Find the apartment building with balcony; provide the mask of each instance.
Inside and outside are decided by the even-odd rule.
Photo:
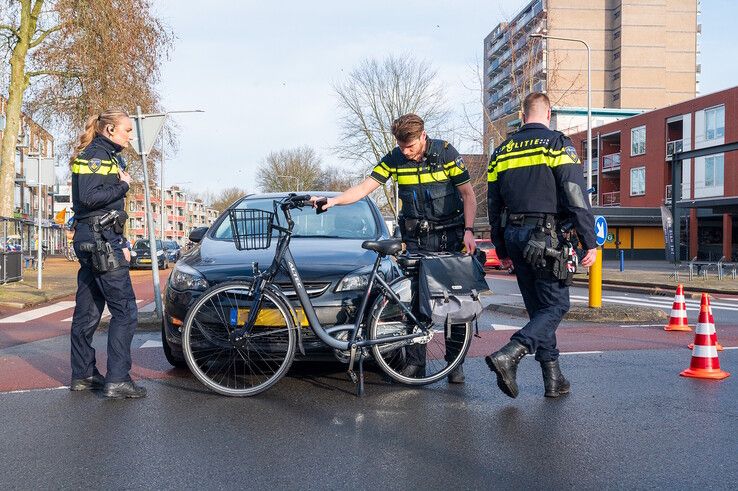
[[[503,136],[518,125],[508,123],[520,119],[520,106],[525,95],[533,91],[546,92],[555,107],[587,107],[587,51],[582,43],[552,39],[531,39],[529,34],[542,32],[548,35],[583,40],[589,45],[591,52],[591,78],[592,108],[639,109],[654,109],[694,98],[698,90],[699,67],[697,63],[699,24],[699,0],[654,0],[647,2],[629,2],[621,0],[531,0],[510,21],[498,24],[484,39],[484,73],[485,129],[493,123],[495,136],[488,128],[486,141]]]
[[[150,199],[156,238],[161,237],[162,224],[163,222],[164,236],[165,240],[174,240],[184,246],[190,231],[194,228],[204,226],[210,226],[218,216],[217,210],[210,209],[199,199],[191,199],[185,191],[176,186],[164,190],[164,196],[163,203],[160,189],[156,187],[150,188]],[[142,183],[132,183],[127,199],[126,207],[129,218],[128,228],[127,232],[129,240],[134,240],[148,237],[144,191]],[[164,208],[164,218],[162,223],[162,207]]]
[[[738,141],[738,86],[684,102],[600,126],[593,133],[593,155],[595,192],[592,203],[599,207],[596,212],[607,217],[613,238],[605,244],[605,251],[623,248],[633,257],[663,258],[664,245],[659,206],[671,203],[672,185],[672,155],[677,152],[701,149]],[[738,260],[738,152],[732,151],[682,161],[681,206],[686,210],[682,219],[682,241],[685,245],[682,259],[696,257],[708,260],[717,260],[722,256]],[[578,151],[584,154],[586,147],[586,130],[570,135]]]

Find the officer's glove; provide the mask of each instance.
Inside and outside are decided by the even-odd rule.
[[[533,267],[545,266],[546,235],[541,231],[534,231],[523,251],[523,257]]]

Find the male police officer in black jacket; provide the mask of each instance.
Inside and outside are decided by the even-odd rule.
[[[542,368],[546,397],[556,397],[570,391],[570,385],[560,372],[555,332],[569,305],[568,283],[564,278],[572,273],[572,261],[563,245],[561,223],[565,221],[572,223],[586,253],[580,264],[590,266],[596,257],[593,217],[583,183],[583,167],[570,140],[560,132],[549,130],[551,111],[549,98],[543,93],[531,93],[525,98],[523,106],[524,125],[497,148],[491,158],[488,170],[488,211],[492,239],[504,268],[514,265],[518,283],[530,320],[523,328],[516,332],[502,349],[485,358],[489,366],[497,375],[497,384],[504,393],[513,398],[518,395],[516,376],[517,365],[527,353],[534,353]]]
[[[80,138],[79,152],[72,162],[72,196],[76,222],[74,241],[74,248],[81,265],[78,275],[78,286],[71,330],[71,354],[72,378],[70,389],[74,391],[103,389],[107,398],[137,398],[146,396],[145,388],[135,385],[130,378],[132,337],[137,326],[137,307],[129,273],[130,252],[122,235],[122,228],[125,222],[124,201],[131,179],[124,169],[123,159],[119,154],[128,144],[132,129],[131,120],[124,111],[109,110],[89,118],[84,133]],[[91,345],[93,335],[98,326],[105,303],[111,312],[107,348],[107,372],[104,379],[97,369],[94,350]]]
[[[469,175],[458,152],[448,142],[428,138],[421,118],[414,114],[406,114],[393,121],[392,134],[396,138],[398,146],[377,164],[368,178],[334,198],[329,198],[323,208],[354,203],[374,191],[391,177],[397,182],[402,206],[399,218],[400,231],[409,251],[460,251],[465,247],[467,252],[473,253],[475,248],[473,224],[476,213],[476,200],[470,181]],[[423,377],[425,369],[425,348],[418,345],[408,348],[408,364],[402,374],[409,377]],[[448,377],[450,383],[464,383],[464,377],[461,364]],[[453,356],[454,342],[456,329],[452,326],[451,339],[446,343],[447,356]]]

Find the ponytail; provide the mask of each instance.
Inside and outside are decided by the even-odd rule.
[[[114,125],[123,117],[130,117],[126,111],[119,109],[109,109],[99,114],[89,116],[85,125],[84,132],[80,135],[79,142],[75,150],[71,160],[70,165],[78,156],[92,141],[96,135],[102,135],[107,125]]]

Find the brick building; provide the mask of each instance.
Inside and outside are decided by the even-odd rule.
[[[738,141],[738,86],[598,127],[593,132],[593,161],[596,169],[594,203],[600,206],[598,212],[608,218],[614,236],[605,245],[606,250],[619,247],[629,251],[632,257],[663,257],[664,244],[660,218],[660,206],[671,202],[672,180],[671,155],[677,152],[701,149]],[[733,151],[685,160],[682,167],[682,198],[679,204],[684,210],[681,242],[688,246],[682,257],[716,260],[723,256],[735,259],[738,254],[738,172],[738,152]],[[586,131],[569,135],[583,156],[586,148]]]
[[[210,226],[219,215],[218,211],[206,207],[200,199],[190,199],[185,191],[176,186],[172,186],[164,191],[164,236],[166,240],[174,240],[183,245],[186,241],[190,231],[194,228],[204,226]],[[134,240],[148,237],[146,225],[145,196],[142,183],[132,183],[126,204],[129,220],[127,233],[129,240]],[[151,187],[150,195],[155,232],[157,238],[161,237],[161,193],[159,187]]]

